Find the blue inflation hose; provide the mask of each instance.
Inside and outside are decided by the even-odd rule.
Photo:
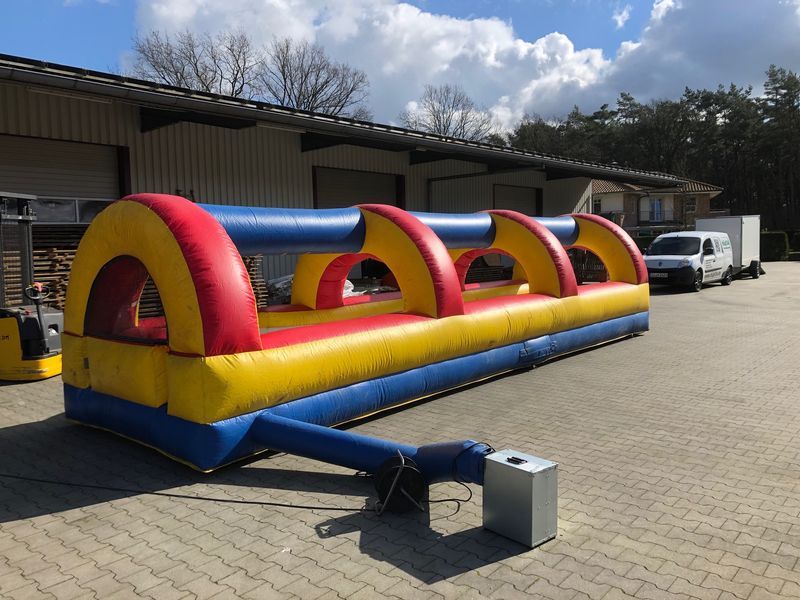
[[[286,418],[265,411],[254,420],[250,433],[258,442],[271,449],[306,457],[369,473],[375,473],[385,461],[397,455],[398,451],[415,462],[428,483],[456,480],[483,484],[483,459],[491,450],[490,446],[470,440],[426,445],[417,447]]]

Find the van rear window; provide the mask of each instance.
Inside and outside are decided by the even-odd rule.
[[[700,247],[700,242],[699,238],[681,237],[670,237],[655,241],[645,253],[649,255],[669,255],[680,256],[698,254]]]

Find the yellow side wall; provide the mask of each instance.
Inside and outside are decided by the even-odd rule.
[[[161,406],[168,401],[167,386],[167,369],[166,365],[167,347],[163,345],[140,345],[94,338],[89,337],[86,343],[91,387],[97,391],[153,407]]]
[[[514,304],[473,314],[437,319],[262,351],[223,356],[201,357],[167,356],[169,391],[168,410],[170,414],[195,422],[208,423],[357,382],[553,333],[648,310],[650,289],[644,284],[620,288],[601,288],[583,295],[561,299],[544,299],[539,302]]]

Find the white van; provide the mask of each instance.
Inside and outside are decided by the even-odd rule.
[[[720,232],[684,231],[660,235],[652,243],[644,255],[650,283],[686,286],[698,293],[706,283],[719,282],[723,285],[730,285],[734,274],[732,246],[728,234]]]

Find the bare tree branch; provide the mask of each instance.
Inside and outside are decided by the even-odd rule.
[[[320,46],[306,42],[295,42],[289,38],[275,39],[266,51],[267,58],[262,65],[258,79],[266,97],[276,103],[294,108],[334,115],[353,116],[360,118],[372,118],[366,104],[369,93],[369,83],[365,73],[346,64],[333,61]]]
[[[292,108],[369,120],[373,117],[366,103],[369,95],[369,83],[365,73],[346,64],[333,61],[320,46],[306,42],[295,42],[289,38],[276,39],[266,48],[257,48],[244,31],[227,31],[214,36],[185,31],[172,35],[155,31],[134,38],[135,62],[131,73],[137,77],[170,85],[223,95],[263,100]]]
[[[400,121],[408,128],[438,134],[444,136],[477,141],[484,140],[497,132],[497,126],[491,114],[484,107],[478,107],[459,85],[446,84],[439,86],[426,85],[424,92],[417,105],[416,109],[403,112],[399,116]]]
[[[240,31],[222,33],[214,37],[208,34],[196,34],[186,30],[173,35],[153,31],[143,37],[137,36],[134,40],[136,59],[133,68],[134,76],[167,84],[216,94],[250,98],[256,96],[258,91],[254,84],[256,72],[263,58],[246,34]]]

